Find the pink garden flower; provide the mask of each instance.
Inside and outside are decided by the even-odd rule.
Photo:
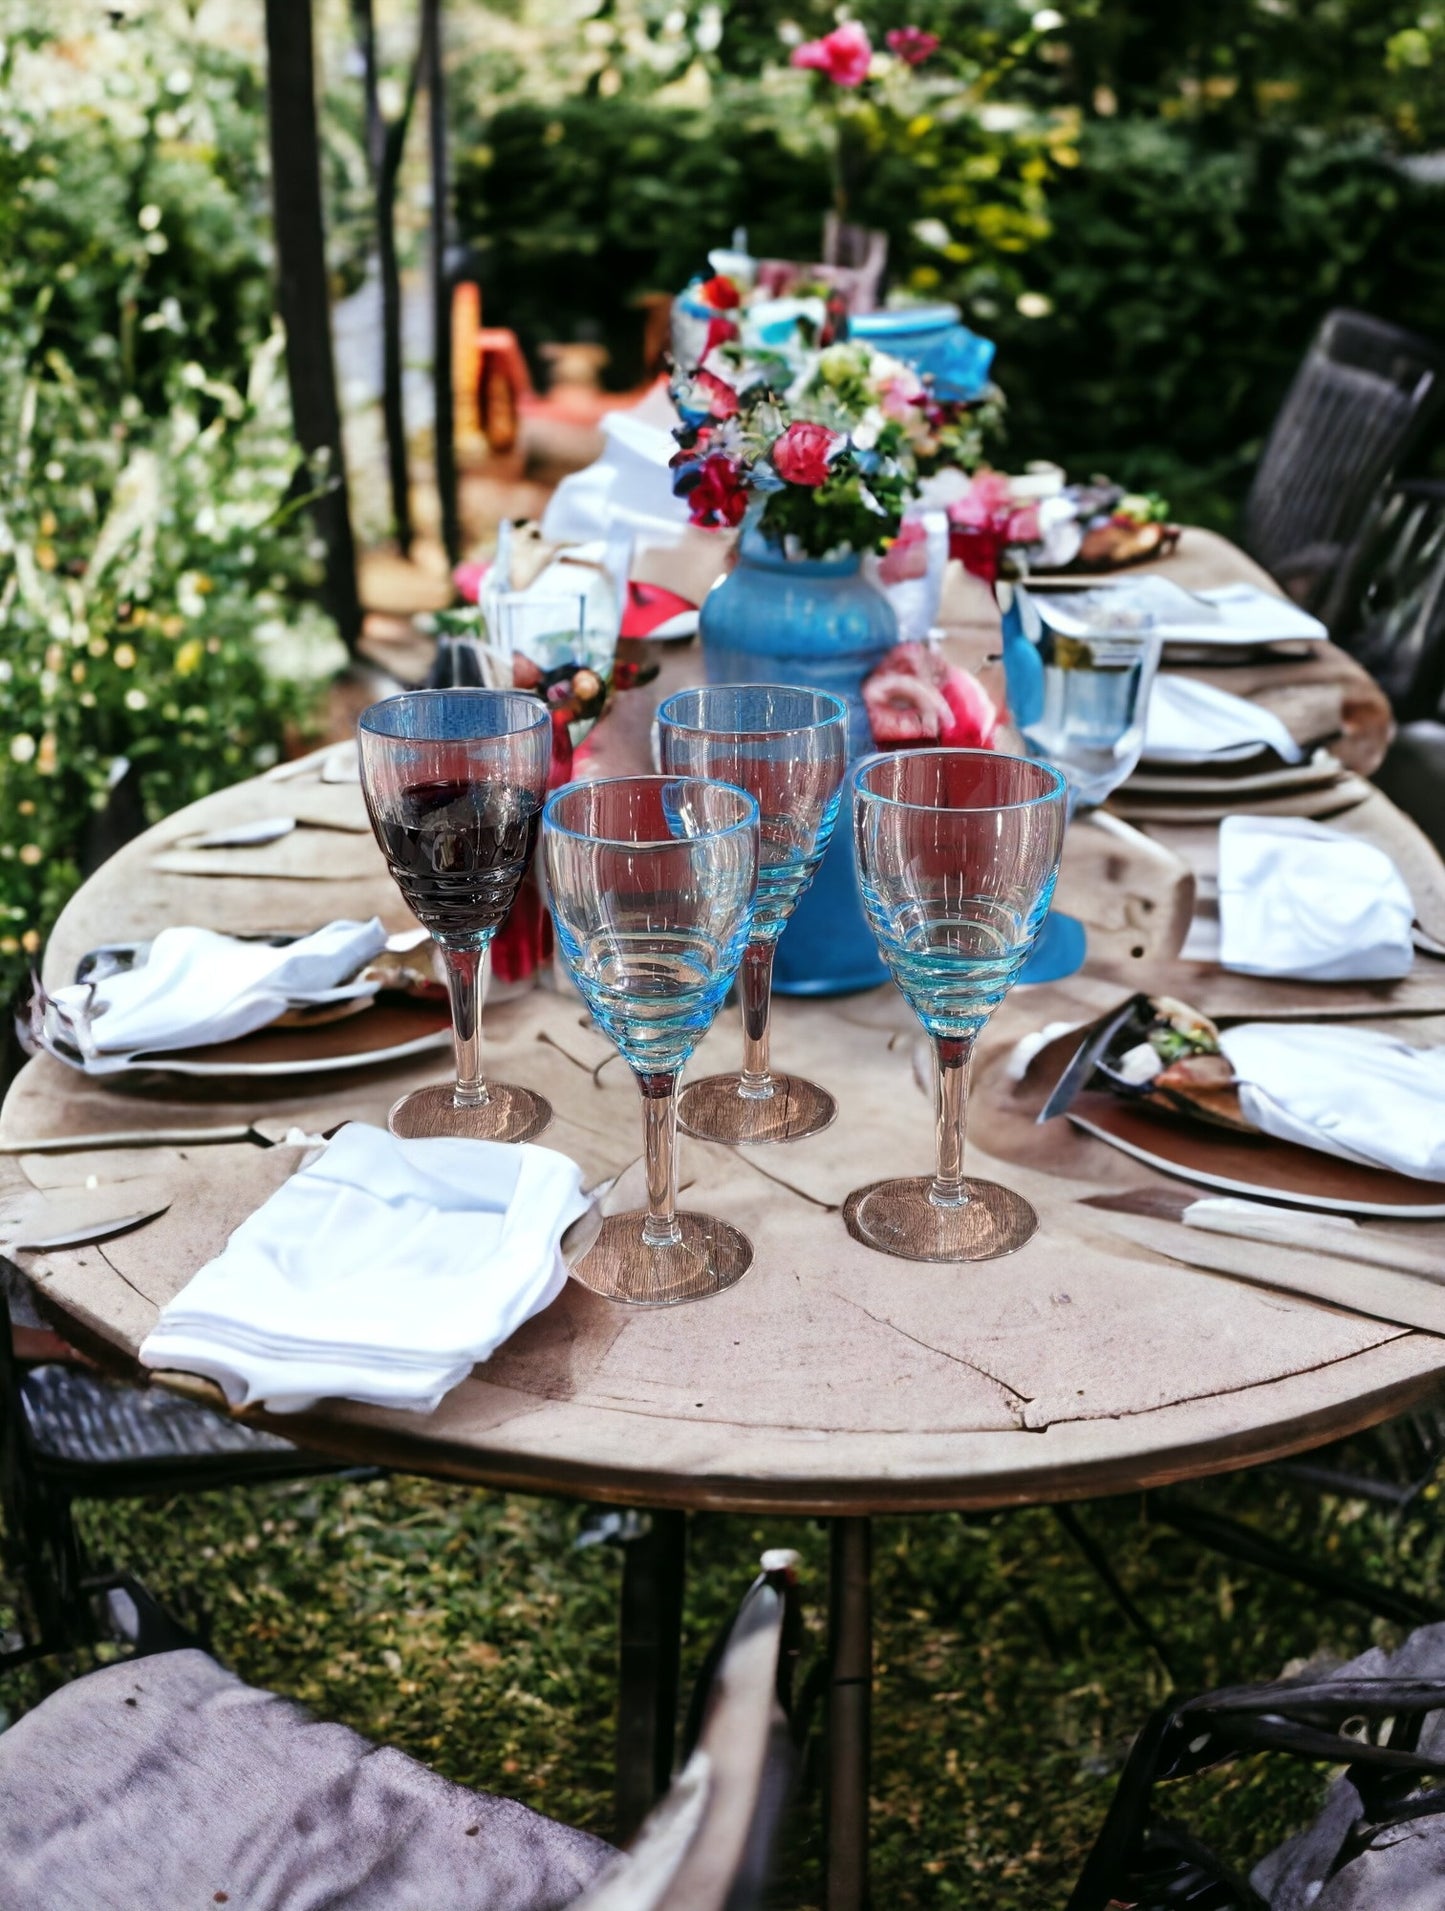
[[[886,43],[890,51],[900,60],[911,67],[919,66],[928,60],[938,49],[941,43],[940,37],[917,26],[907,26],[902,28],[890,30],[886,35]]]
[[[789,57],[792,67],[818,69],[839,87],[856,88],[868,77],[873,51],[866,29],[858,22],[845,22],[824,37],[798,45]]]
[[[710,416],[716,420],[725,420],[735,416],[740,408],[736,390],[715,373],[701,368],[695,375],[693,382],[693,392],[706,398]]]
[[[736,463],[723,454],[714,453],[704,459],[697,482],[686,495],[692,524],[708,528],[734,527],[741,522],[747,507],[747,491]]]
[[[772,446],[771,461],[779,476],[789,483],[811,488],[821,486],[827,478],[830,458],[843,442],[841,435],[820,424],[806,421],[795,421]]]

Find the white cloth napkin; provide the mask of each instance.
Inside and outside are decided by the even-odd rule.
[[[1373,844],[1302,818],[1233,816],[1221,822],[1219,844],[1220,961],[1223,967],[1247,974],[1324,982],[1396,980],[1408,973],[1413,961],[1414,904],[1409,890],[1388,854]]]
[[[350,1124],[233,1233],[224,1249],[169,1303],[139,1352],[145,1365],[201,1373],[218,1382],[233,1406],[263,1401],[274,1411],[297,1411],[326,1396],[425,1412],[561,1290],[568,1274],[559,1249],[562,1232],[588,1208],[576,1162],[547,1148],[446,1138],[403,1141],[366,1124]]]
[[[78,1048],[88,1074],[110,1074],[134,1065],[136,1056],[231,1041],[268,1025],[290,1007],[341,1002],[370,992],[356,974],[386,948],[386,934],[378,918],[363,922],[340,920],[280,948],[192,927],[169,927],[156,936],[143,963],[98,980],[60,988],[45,1004],[41,1040]]]
[[[1148,708],[1143,757],[1161,763],[1202,763],[1221,756],[1245,756],[1267,746],[1290,765],[1302,762],[1305,753],[1281,720],[1266,708],[1204,682],[1162,671],[1155,679]]]
[[[618,410],[603,416],[604,449],[594,463],[562,479],[548,503],[542,519],[542,534],[549,542],[565,544],[609,539],[619,527],[655,542],[669,543],[689,522],[686,500],[673,496],[671,460],[678,450],[670,428],[677,421],[675,411],[663,423]],[[644,401],[644,411],[656,411]]]
[[[1445,1048],[1417,1049],[1382,1031],[1352,1026],[1248,1023],[1222,1031],[1220,1044],[1239,1080],[1242,1112],[1267,1134],[1342,1157],[1430,1181],[1445,1182]]]

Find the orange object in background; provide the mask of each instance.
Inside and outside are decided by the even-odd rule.
[[[455,285],[452,296],[453,380],[456,440],[459,447],[481,438],[492,453],[504,454],[516,448],[523,405],[535,396],[526,360],[514,332],[507,328],[482,326],[481,288],[474,282],[462,281]]]

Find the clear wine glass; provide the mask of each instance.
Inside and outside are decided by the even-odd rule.
[[[744,1043],[742,1070],[695,1080],[683,1090],[679,1103],[680,1126],[699,1138],[732,1144],[790,1141],[818,1133],[836,1120],[837,1106],[828,1091],[800,1077],[773,1074],[768,1063],[772,965],[776,945],[799,898],[808,887],[833,835],[848,758],[849,711],[846,702],[830,693],[771,685],[722,685],[684,690],[668,698],[658,711],[660,758],[663,772],[717,779],[747,790],[758,802],[760,837],[757,903],[740,974]]]
[[[606,1218],[596,1243],[572,1272],[581,1283],[613,1299],[655,1307],[702,1298],[734,1285],[752,1262],[748,1237],[722,1220],[676,1208],[675,1132],[677,1083],[681,1067],[712,1022],[736,975],[751,929],[758,860],[758,805],[751,795],[727,784],[693,777],[621,777],[566,786],[549,797],[543,817],[543,852],[559,951],[590,1012],[632,1068],[643,1098],[648,1209]]]
[[[458,688],[409,692],[371,706],[358,724],[361,783],[372,827],[403,898],[441,948],[451,1001],[456,1064],[454,1085],[432,1085],[400,1098],[387,1116],[390,1132],[405,1138],[441,1135],[507,1141],[527,1141],[545,1129],[553,1114],[546,1099],[521,1085],[484,1081],[481,1057],[481,975],[485,950],[510,908],[534,849],[551,759],[551,722],[540,699],[509,691]]]
[[[1142,752],[1149,699],[1163,646],[1157,632],[1148,628],[1111,630],[1068,638],[1050,629],[1025,591],[1014,589],[1003,619],[1004,656],[1009,712],[1029,754],[1058,768],[1068,780],[1068,813],[1100,806],[1136,768]],[[1051,911],[1022,979],[1028,983],[1053,981],[1078,971],[1087,949],[1083,924],[1060,911]]]
[[[964,1177],[968,1069],[977,1035],[1014,983],[1046,915],[1056,880],[1066,820],[1065,778],[1046,764],[984,751],[933,749],[890,753],[860,764],[854,779],[855,848],[865,908],[888,969],[934,1045],[937,1170],[935,1175],[882,1181],[853,1192],[845,1203],[844,1222],[858,1240],[903,1258],[935,1263],[988,1260],[1021,1247],[1036,1230],[1037,1218],[1027,1200],[996,1183]]]

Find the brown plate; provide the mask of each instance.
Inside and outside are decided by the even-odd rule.
[[[386,995],[351,1016],[306,1027],[270,1027],[226,1043],[139,1057],[125,1076],[99,1079],[121,1087],[132,1072],[215,1078],[278,1077],[369,1067],[391,1062],[449,1044],[451,1023],[446,1003]]]
[[[1079,1093],[1068,1110],[1067,1119],[1085,1132],[1165,1174],[1228,1193],[1274,1200],[1323,1211],[1412,1219],[1445,1218],[1445,1184],[1424,1181],[1262,1135],[1236,1133],[1094,1088]],[[1086,1033],[1077,1029],[1049,1044],[1036,1058],[1026,1077],[1027,1102],[1041,1106]]]

